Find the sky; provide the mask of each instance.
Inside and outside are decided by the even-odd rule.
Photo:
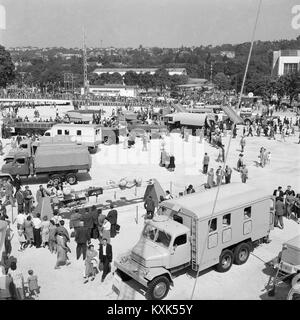
[[[140,45],[164,47],[196,46],[209,44],[240,43],[250,41],[253,28],[259,0],[0,0],[0,10],[2,5],[6,12],[6,30],[1,30],[0,42],[7,47],[26,46],[49,47],[55,46],[72,47],[82,47],[83,29],[85,29],[87,46],[92,47],[136,47]],[[292,8],[300,4],[300,0],[263,0],[256,32],[256,40],[265,40],[288,39],[296,38],[300,33],[300,29],[296,30],[292,26],[292,19],[297,15],[292,13]]]

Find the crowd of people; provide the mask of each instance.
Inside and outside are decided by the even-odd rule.
[[[102,272],[101,281],[103,282],[111,270],[112,254],[111,240],[118,234],[120,227],[117,223],[118,213],[113,204],[110,205],[110,209],[106,216],[102,211],[102,207],[96,206],[82,208],[75,206],[70,215],[69,224],[70,233],[66,227],[65,222],[55,204],[49,212],[42,212],[42,202],[48,197],[53,205],[53,194],[61,190],[63,192],[68,190],[68,186],[60,186],[49,182],[46,187],[39,185],[35,198],[28,185],[24,190],[21,184],[14,181],[14,186],[8,179],[1,182],[1,191],[6,200],[0,203],[0,220],[7,223],[2,259],[0,264],[3,277],[7,280],[2,287],[0,278],[0,298],[7,299],[17,299],[32,298],[37,299],[39,294],[39,285],[31,279],[36,277],[30,269],[27,288],[22,275],[18,270],[17,280],[13,275],[17,265],[11,264],[11,260],[15,261],[12,255],[13,250],[12,241],[14,234],[11,224],[15,223],[19,245],[18,251],[21,252],[31,247],[40,248],[47,248],[51,254],[56,254],[57,260],[54,268],[59,269],[64,265],[68,266],[71,262],[69,244],[74,237],[76,245],[76,256],[77,260],[82,256],[84,263],[84,282],[93,281],[98,273]],[[17,208],[17,215],[15,221],[10,221],[5,207],[9,204]],[[99,251],[95,249],[92,239],[97,239],[99,243]]]
[[[281,186],[274,190],[273,195],[275,198],[275,221],[274,226],[283,229],[284,225],[283,217],[286,217],[288,219],[292,219],[296,220],[299,225],[300,223],[300,193],[296,193],[289,184],[284,192]]]

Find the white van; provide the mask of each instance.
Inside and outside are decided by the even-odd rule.
[[[70,137],[70,140],[79,144],[87,146],[90,152],[96,152],[99,144],[102,142],[102,131],[100,125],[88,124],[67,124],[63,123],[61,124],[57,124],[53,125],[51,129],[47,130],[44,135],[46,137]]]

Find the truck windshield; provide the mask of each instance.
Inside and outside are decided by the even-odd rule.
[[[155,227],[150,225],[146,225],[144,228],[143,232],[142,234],[144,238],[154,242],[164,247],[168,248],[170,244],[171,238],[171,236],[164,231],[156,228]]]

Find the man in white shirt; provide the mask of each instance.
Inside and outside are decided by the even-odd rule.
[[[111,224],[107,218],[105,218],[103,225],[103,235],[102,237],[107,239],[107,242],[110,243],[110,236]]]
[[[41,236],[41,225],[42,223],[40,217],[40,213],[37,213],[35,218],[32,219],[33,225],[34,242],[34,246],[35,244],[36,248],[40,248],[41,246],[42,241]]]

